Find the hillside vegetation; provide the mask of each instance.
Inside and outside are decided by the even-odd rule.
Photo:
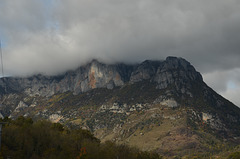
[[[228,158],[232,158],[238,156],[239,148],[235,148],[240,142],[240,108],[218,94],[205,83],[200,73],[185,59],[174,57],[169,57],[162,61],[152,61],[148,60],[141,63],[132,65],[124,64],[105,64],[95,60],[74,70],[70,71],[58,76],[35,75],[30,77],[6,77],[0,79],[0,117],[9,117],[13,120],[6,119],[9,123],[4,126],[2,151],[5,158],[9,155],[13,158],[109,158],[127,158],[160,158],[157,154],[149,152],[155,152],[168,158]],[[24,118],[19,116],[29,117]]]
[[[3,128],[2,139],[2,151],[1,158],[28,159],[95,159],[152,159],[159,159],[161,158],[157,153],[141,151],[135,148],[132,148],[126,145],[116,145],[115,143],[108,141],[104,143],[100,143],[100,140],[94,137],[92,133],[87,130],[79,129],[69,129],[58,123],[52,123],[44,120],[40,120],[35,122],[30,118],[19,117],[15,121],[7,118],[3,119],[3,121],[8,122]]]
[[[39,120],[35,122],[30,118],[25,118],[21,116],[15,120],[12,120],[8,118],[1,119],[0,122],[8,122],[3,126],[2,135],[2,146],[0,155],[0,159],[10,158],[19,159],[91,159],[157,159],[168,158],[170,157],[163,157],[158,153],[150,151],[142,151],[136,148],[127,145],[121,144],[117,144],[110,141],[106,141],[102,144],[90,131],[81,129],[74,129],[66,128],[62,125],[58,123],[52,123],[48,121],[44,120]],[[208,159],[208,158],[225,159],[239,159],[240,155],[240,145],[234,148],[226,147],[219,153],[212,153],[214,154],[206,153],[202,153],[200,154],[189,151],[188,155],[182,157],[178,156],[171,156],[170,158],[174,158],[199,159],[203,158]],[[161,154],[165,156],[162,152]]]

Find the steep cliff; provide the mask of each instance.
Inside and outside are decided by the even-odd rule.
[[[87,64],[73,71],[69,71],[64,74],[56,76],[51,76],[37,75],[26,78],[9,77],[0,79],[0,93],[1,97],[0,116],[9,116],[12,118],[22,115],[36,119],[46,119],[56,122],[61,122],[68,126],[79,126],[91,130],[99,138],[103,141],[110,140],[120,143],[125,143],[139,147],[145,150],[155,150],[162,152],[169,149],[169,153],[185,153],[189,150],[211,151],[210,147],[217,146],[221,150],[221,145],[231,143],[240,143],[240,109],[230,102],[219,95],[204,83],[201,75],[189,62],[182,58],[169,57],[162,61],[152,61],[148,60],[141,63],[133,65],[121,64],[105,64],[94,60]]]
[[[36,75],[31,77],[25,78],[17,78],[13,77],[7,78],[2,78],[0,81],[0,86],[1,94],[6,94],[10,93],[23,92],[28,95],[32,96],[36,95],[45,96],[51,96],[57,93],[63,93],[69,91],[74,92],[74,94],[78,94],[84,92],[97,88],[103,88],[112,89],[115,87],[122,86],[127,83],[134,83],[145,80],[150,80],[150,82],[157,82],[157,89],[162,89],[167,88],[170,84],[175,84],[178,88],[187,86],[191,81],[195,80],[202,81],[202,77],[194,68],[190,63],[185,60],[181,58],[172,57],[168,57],[165,61],[144,61],[143,63],[134,65],[119,64],[113,65],[109,65],[101,63],[96,60],[94,60],[86,65],[80,67],[74,71],[69,71],[62,75],[56,76],[50,76]]]

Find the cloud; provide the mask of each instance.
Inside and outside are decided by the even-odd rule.
[[[239,14],[240,6],[238,1],[232,1],[216,0],[209,2],[184,0],[180,1],[148,0],[150,1],[138,0],[129,1],[125,0],[120,2],[109,0],[103,0],[97,3],[94,1],[73,1],[61,1],[61,5],[57,8],[56,17],[66,34],[76,35],[73,39],[81,46],[89,48],[88,52],[97,52],[105,59],[107,56],[113,60],[117,60],[131,62],[141,61],[147,58],[160,59],[164,58],[169,55],[181,56],[185,57],[194,63],[201,71],[208,72],[218,69],[230,69],[234,67],[239,67],[238,59],[240,58],[238,41],[240,40],[240,34],[237,33],[240,26],[240,19]]]
[[[25,0],[1,1],[1,31],[8,43],[9,48],[5,52],[8,56],[7,61],[10,73],[15,72],[27,73],[41,70],[42,72],[55,73],[62,69],[62,59],[68,59],[64,62],[69,64],[66,69],[72,68],[90,58],[100,58],[106,61],[138,62],[147,59],[162,59],[170,55],[179,56],[184,57],[193,63],[197,68],[203,72],[209,72],[219,69],[231,69],[235,67],[240,67],[238,60],[240,58],[238,41],[240,41],[240,34],[237,32],[240,25],[239,9],[240,11],[240,2],[236,0],[225,1],[223,0],[214,0],[210,2],[206,2],[193,0],[174,1],[156,0],[134,0],[130,1],[124,0],[120,1],[106,0],[97,1],[93,0],[57,0],[49,2]],[[26,58],[16,63],[17,53]],[[32,70],[24,68],[27,63],[33,63],[31,66]],[[40,67],[41,64],[54,67],[49,70],[48,67]],[[54,57],[54,61],[49,60],[49,56]],[[17,68],[22,71],[13,71]],[[43,61],[39,60],[39,56]]]
[[[1,12],[0,17],[0,31],[2,36],[5,35],[8,40],[14,40],[15,37],[18,38],[18,33],[27,32],[31,31],[32,32],[36,32],[40,30],[44,29],[45,24],[47,19],[47,15],[46,15],[44,10],[45,10],[43,3],[40,2],[42,1],[22,0],[12,0],[10,1],[4,0],[0,2],[0,8]]]
[[[220,92],[220,94],[232,102],[236,105],[240,107],[240,102],[239,98],[240,86],[238,85],[239,86],[234,89],[228,89],[228,90],[224,92]]]
[[[212,88],[223,96],[228,99],[232,102],[238,106],[240,106],[240,100],[239,96],[240,88],[240,68],[235,69],[222,71],[218,71],[220,70],[214,72],[203,74],[204,81]]]
[[[189,61],[202,73],[206,74],[209,83],[216,89],[220,91],[227,91],[227,83],[221,82],[215,83],[217,77],[222,76],[223,81],[229,80],[220,72],[235,72],[231,70],[239,69],[240,65],[239,61],[240,57],[239,50],[240,32],[239,34],[240,22],[240,0],[213,0],[209,1],[187,0],[173,0],[169,1],[165,0],[123,0],[119,1],[115,0],[33,0],[2,0],[0,3],[0,35],[5,44],[3,49],[4,53],[5,72],[11,75],[27,75],[35,73],[55,74],[65,71],[69,69],[73,69],[91,59],[96,58],[108,63],[119,62],[133,63],[142,61],[146,59],[164,59],[168,56],[176,56],[185,58]],[[228,74],[234,82],[237,78],[232,74]]]

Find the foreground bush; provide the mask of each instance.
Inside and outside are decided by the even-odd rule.
[[[16,159],[83,159],[148,159],[159,159],[160,157],[158,154],[149,152],[143,152],[125,145],[117,145],[114,143],[109,141],[101,144],[99,140],[93,136],[91,132],[87,130],[77,129],[72,130],[64,128],[62,124],[56,123],[52,123],[48,121],[40,120],[42,121],[33,122],[31,118],[18,117],[20,118],[13,120],[6,118],[3,120],[9,122],[3,127],[2,138],[2,148],[0,157],[6,158],[8,157]]]
[[[231,153],[228,157],[228,159],[240,159],[240,152],[235,152]]]

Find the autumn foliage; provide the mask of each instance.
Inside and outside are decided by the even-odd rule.
[[[29,159],[95,159],[152,159],[157,159],[161,158],[158,154],[150,152],[144,152],[139,150],[135,148],[131,148],[126,145],[118,145],[110,141],[104,143],[100,143],[100,140],[94,137],[90,131],[81,129],[72,129],[66,128],[62,125],[58,123],[52,123],[48,121],[42,120],[34,122],[31,118],[20,117],[15,120],[13,120],[6,118],[2,120],[9,123],[3,126],[2,139],[2,145],[1,154],[0,158]]]

